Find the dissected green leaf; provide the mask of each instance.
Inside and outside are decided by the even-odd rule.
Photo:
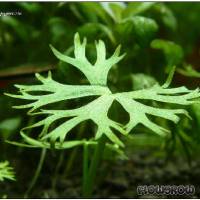
[[[5,162],[0,162],[0,181],[4,181],[5,179],[14,180],[15,180],[15,176],[13,170],[13,168],[9,166],[9,162],[7,161],[3,161]]]
[[[71,64],[82,72],[86,77],[91,84],[96,85],[106,85],[107,83],[107,79],[108,73],[112,66],[119,62],[124,56],[125,54],[119,56],[120,52],[120,46],[118,46],[114,53],[110,58],[106,59],[106,50],[104,42],[100,40],[94,45],[96,45],[97,55],[97,59],[94,65],[91,64],[88,60],[85,55],[85,50],[87,42],[85,37],[82,44],[81,42],[78,34],[75,34],[74,41],[75,50],[74,51],[75,58],[72,58],[62,54],[58,51],[52,46],[50,45],[51,48],[56,57],[61,60],[70,64]]]
[[[21,130],[21,135],[27,143],[35,147],[48,148],[53,142],[55,148],[63,148],[63,144],[67,148],[82,144],[82,142],[68,141],[67,138],[70,131],[79,124],[87,120],[92,120],[97,126],[97,130],[95,134],[91,139],[99,140],[104,134],[113,143],[119,146],[123,147],[123,143],[114,131],[115,130],[124,135],[128,134],[137,124],[142,124],[154,132],[164,137],[170,131],[154,122],[148,116],[154,116],[173,121],[175,124],[180,120],[179,114],[189,116],[186,110],[182,109],[168,109],[148,106],[140,102],[140,100],[146,100],[183,105],[189,105],[197,102],[196,98],[200,97],[199,89],[194,90],[190,90],[185,87],[169,88],[175,70],[174,66],[164,85],[155,84],[152,86],[139,90],[127,92],[114,93],[107,87],[107,79],[108,73],[112,66],[121,60],[123,56],[119,56],[119,46],[111,58],[106,58],[106,49],[103,41],[96,42],[97,60],[93,66],[87,59],[85,54],[86,40],[85,38],[82,44],[77,33],[74,40],[75,46],[74,53],[75,59],[62,54],[52,47],[53,52],[59,59],[72,65],[82,71],[89,81],[90,85],[67,85],[58,83],[52,79],[51,72],[46,78],[36,73],[36,78],[42,83],[39,85],[31,85],[27,86],[21,85],[16,85],[19,90],[20,94],[15,95],[11,94],[6,95],[20,99],[31,100],[32,103],[20,106],[15,106],[15,108],[30,108],[29,115],[46,115],[46,118],[32,125]],[[42,109],[43,106],[60,101],[80,98],[88,96],[98,96],[87,104],[74,109],[56,110]],[[108,113],[111,106],[114,101],[118,101],[130,116],[130,120],[125,126],[116,122],[108,117]],[[42,131],[37,140],[29,137],[25,135],[25,131],[39,126],[43,127]],[[61,119],[67,119],[53,129],[49,127],[56,121]],[[36,92],[47,92],[50,94],[33,94]]]

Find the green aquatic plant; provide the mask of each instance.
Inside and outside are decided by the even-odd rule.
[[[118,133],[114,132],[115,130],[125,136],[131,132],[133,128],[139,124],[143,125],[154,132],[159,135],[164,136],[170,132],[166,127],[163,127],[154,122],[149,116],[153,116],[163,118],[178,123],[181,114],[190,117],[187,111],[183,109],[167,109],[159,107],[153,107],[140,102],[140,100],[144,100],[160,102],[170,104],[189,105],[197,102],[197,98],[200,97],[199,89],[194,90],[190,90],[185,87],[169,88],[173,75],[175,71],[175,67],[173,67],[166,81],[163,85],[155,84],[152,87],[134,91],[126,92],[119,92],[113,93],[107,85],[108,74],[111,68],[121,60],[125,54],[120,55],[120,47],[119,45],[111,57],[107,58],[105,43],[101,40],[95,43],[96,47],[97,58],[95,64],[91,64],[86,57],[86,37],[82,43],[78,33],[74,38],[74,58],[68,56],[61,53],[52,46],[50,46],[55,56],[62,61],[70,64],[83,73],[87,79],[89,83],[88,85],[67,85],[56,82],[52,77],[51,71],[46,78],[36,73],[36,78],[42,83],[38,85],[15,85],[19,90],[20,94],[5,94],[11,97],[32,101],[31,103],[13,107],[19,109],[30,108],[28,115],[43,115],[47,117],[30,126],[26,127],[21,130],[21,135],[24,139],[26,143],[22,144],[15,142],[10,143],[28,147],[39,148],[46,148],[65,149],[80,145],[84,145],[83,157],[84,155],[83,164],[83,192],[85,197],[91,196],[95,178],[97,167],[103,154],[104,147],[110,145],[117,149],[124,147],[124,144]],[[87,120],[91,120],[98,126],[94,136],[88,140],[84,139],[80,140],[68,140],[67,137],[70,131],[79,124]],[[97,97],[87,104],[74,109],[68,108],[64,110],[41,109],[41,107],[54,103],[75,99],[79,99],[90,96]],[[108,117],[108,113],[114,101],[117,101],[129,115],[129,122],[124,125],[113,120]],[[44,127],[36,140],[25,134],[27,130],[41,126]],[[89,164],[88,145],[95,145],[95,152]],[[52,129],[50,127],[55,121],[66,119],[64,122]],[[35,92],[41,92],[37,95]]]
[[[13,168],[9,166],[9,162],[7,161],[3,161],[5,162],[0,162],[0,181],[4,181],[6,179],[11,180],[15,180],[15,176],[14,173]]]

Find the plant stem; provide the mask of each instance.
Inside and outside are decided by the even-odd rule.
[[[55,190],[58,177],[59,171],[63,163],[64,157],[64,152],[61,152],[59,158],[58,163],[57,163],[55,171],[52,182],[52,186],[53,190]]]
[[[74,163],[75,158],[76,159],[78,151],[78,148],[74,148],[71,153],[67,162],[67,165],[64,172],[64,177],[67,177],[69,174],[70,170],[71,170]],[[81,125],[77,136],[77,139],[81,139],[82,136],[84,132],[86,126],[85,123]]]
[[[46,153],[46,149],[42,149],[39,162],[33,178],[31,181],[31,182],[24,196],[24,198],[28,198],[28,195],[32,189],[35,185],[41,172],[42,167],[45,159]]]
[[[88,160],[89,162],[88,157],[89,159],[88,154],[88,144],[84,144],[83,149],[83,192],[82,190],[83,194],[86,189],[87,185],[86,186],[88,174]]]
[[[74,159],[75,161],[77,154],[77,150],[78,152],[77,148],[74,148],[70,154],[68,159],[67,162],[66,169],[65,167],[64,173],[63,173],[65,178],[69,176],[69,172],[70,172],[73,166],[74,162]]]
[[[94,187],[94,182],[96,177],[97,169],[97,168],[100,163],[101,159],[102,159],[105,146],[105,141],[106,141],[104,136],[103,136],[99,139],[98,143],[95,148],[95,151],[90,164],[89,170],[88,172],[88,168],[86,169],[88,161],[88,152],[84,151],[84,167],[83,165],[84,170],[83,170],[85,174],[83,175],[84,179],[83,188],[83,197],[86,198],[90,198],[92,194]]]

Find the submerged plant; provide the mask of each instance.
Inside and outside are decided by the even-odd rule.
[[[20,94],[6,94],[9,96],[16,98],[33,101],[31,103],[14,107],[19,109],[30,108],[28,115],[47,115],[44,119],[30,126],[26,127],[21,130],[21,134],[26,143],[20,145],[29,147],[52,148],[61,149],[70,148],[79,145],[84,145],[84,164],[83,168],[84,174],[84,185],[83,183],[84,196],[89,196],[91,195],[97,167],[99,163],[105,145],[112,145],[117,149],[124,146],[122,140],[114,133],[114,129],[123,135],[128,135],[137,124],[142,124],[159,135],[164,136],[169,133],[169,130],[153,122],[148,116],[160,117],[177,123],[180,119],[179,114],[189,116],[188,112],[183,109],[168,109],[149,106],[139,102],[142,100],[147,100],[173,104],[185,105],[189,105],[197,102],[196,98],[200,97],[199,89],[194,90],[190,90],[185,87],[169,88],[175,70],[175,66],[171,71],[166,82],[162,85],[156,84],[149,88],[135,91],[114,93],[110,90],[107,84],[109,70],[125,56],[120,54],[120,47],[119,45],[111,57],[107,58],[105,45],[103,41],[99,40],[96,44],[97,59],[94,65],[89,62],[85,54],[87,40],[85,37],[82,43],[77,33],[74,38],[74,58],[62,54],[53,47],[50,46],[55,56],[60,60],[70,64],[75,67],[83,73],[89,82],[89,85],[67,85],[59,83],[53,80],[50,71],[46,78],[36,73],[36,78],[43,84],[37,85],[15,85],[19,90]],[[97,130],[94,136],[88,139],[70,141],[66,138],[71,129],[88,119],[92,120],[97,126]],[[78,108],[62,110],[39,109],[46,105],[66,100],[76,99],[89,96],[98,96],[96,99]],[[125,126],[113,120],[108,117],[108,112],[114,101],[119,102],[129,115],[130,120]],[[40,126],[44,127],[36,140],[26,135],[26,130]],[[88,144],[95,145],[95,152],[89,167],[88,148]],[[61,119],[67,119],[63,123],[59,125],[52,130],[50,127],[52,123]],[[45,92],[45,94],[34,94],[34,92]],[[20,144],[16,142],[10,142],[14,144]]]
[[[0,162],[0,181],[4,181],[5,179],[14,180],[15,180],[15,176],[13,170],[13,168],[9,166],[9,162],[7,161],[3,161],[5,162]]]

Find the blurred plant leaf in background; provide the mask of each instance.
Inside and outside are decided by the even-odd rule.
[[[196,71],[192,66],[193,65],[185,65],[184,68],[178,68],[177,71],[178,72],[183,75],[185,76],[197,78],[200,78],[200,72]]]
[[[33,3],[21,2],[16,4],[23,8],[27,11],[31,13],[36,14],[40,12],[42,12],[42,6],[38,3],[33,2],[35,3]]]
[[[156,39],[151,42],[151,47],[155,49],[162,50],[165,56],[167,64],[167,67],[172,67],[172,66],[180,64],[181,60],[182,61],[184,54],[183,56],[183,51],[180,45],[175,44],[174,42],[161,39]]]
[[[13,29],[19,36],[22,41],[28,41],[29,37],[32,35],[32,31],[33,31],[31,26],[21,22],[17,19],[11,16],[2,16],[0,19],[2,22],[3,23],[7,25],[8,26],[12,27]]]
[[[135,17],[127,18],[123,20],[123,22],[127,22],[127,21],[132,23],[133,27],[133,33],[132,37],[135,38],[136,38],[136,40],[140,45],[145,46],[152,40],[155,35],[155,34],[158,30],[158,26],[156,22],[152,19],[144,17],[136,16]]]
[[[142,14],[143,13],[152,7],[155,3],[153,2],[129,2],[126,9],[124,10],[123,17],[125,18],[133,16]]]
[[[125,9],[127,5],[123,2],[100,2],[100,3],[103,8],[113,19],[116,23],[121,21],[122,19],[122,14]]]
[[[154,10],[159,13],[160,17],[165,25],[166,26],[172,30],[175,31],[177,27],[177,21],[173,13],[167,6],[167,4],[161,3],[155,3],[154,6]]]
[[[9,118],[4,120],[0,122],[0,127],[1,137],[2,135],[4,139],[6,139],[17,130],[17,127],[18,129],[21,123],[21,117],[15,117],[13,118]]]

